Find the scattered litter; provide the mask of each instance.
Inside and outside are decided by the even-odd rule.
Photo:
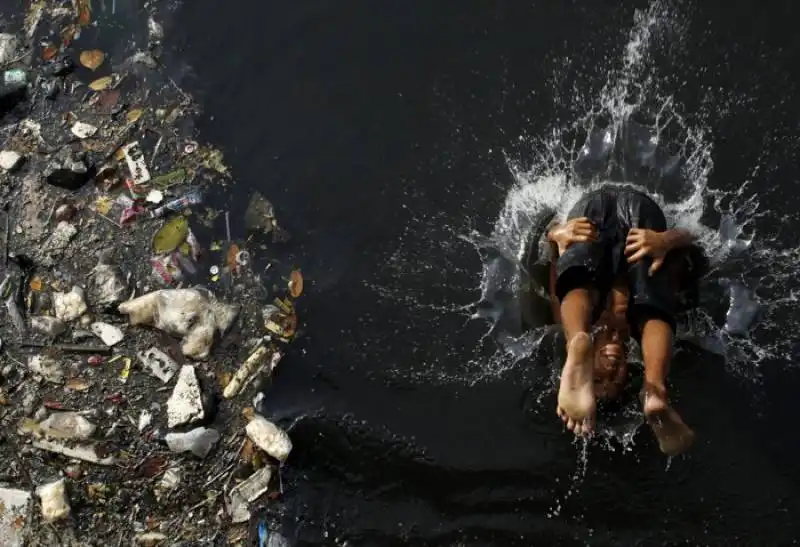
[[[246,432],[248,436],[257,446],[268,454],[281,462],[286,460],[292,448],[292,443],[287,433],[261,416],[257,415],[246,425]]]
[[[135,185],[145,185],[150,179],[150,173],[144,159],[144,155],[137,141],[124,146],[122,150],[131,176]]]
[[[105,466],[109,466],[114,464],[115,458],[112,456],[101,457],[98,452],[104,453],[104,450],[98,450],[98,445],[77,445],[69,446],[57,442],[44,439],[37,439],[32,442],[32,447],[62,455],[69,458],[81,460]]]
[[[205,415],[203,406],[202,395],[194,366],[186,365],[180,369],[177,381],[171,396],[167,403],[168,427],[173,428],[178,426],[192,423],[203,419]]]
[[[63,382],[65,378],[65,372],[58,362],[51,356],[42,354],[30,356],[28,360],[28,368],[35,374],[41,377],[48,382],[59,384]]]
[[[96,322],[91,325],[91,331],[103,341],[103,343],[110,347],[116,345],[124,339],[124,333],[118,328],[105,322]]]
[[[0,513],[0,538],[3,542],[2,544],[7,547],[22,547],[25,545],[24,538],[26,525],[29,520],[30,503],[32,495],[27,491],[10,488],[0,487],[0,505],[3,509]]]
[[[190,452],[199,458],[204,458],[208,455],[220,438],[219,433],[215,430],[204,427],[200,427],[191,430],[185,433],[169,433],[165,436],[165,440],[170,450],[177,453]]]
[[[276,469],[265,466],[269,454],[283,462],[292,448],[287,434],[259,416],[248,427],[249,439],[238,454],[244,432],[229,423],[250,401],[242,395],[257,379],[273,371],[298,327],[293,301],[302,291],[302,281],[281,279],[286,271],[263,266],[273,253],[258,236],[271,233],[272,242],[285,241],[272,204],[258,192],[252,196],[245,215],[220,206],[234,181],[220,151],[202,140],[194,125],[200,106],[162,70],[162,29],[154,6],[137,24],[147,23],[146,32],[136,32],[128,59],[95,48],[96,36],[112,36],[117,5],[80,0],[65,2],[29,1],[21,33],[0,35],[0,113],[7,122],[0,145],[0,169],[5,189],[4,240],[8,271],[0,289],[7,316],[0,337],[8,347],[0,384],[0,406],[7,418],[4,443],[10,455],[17,449],[24,464],[11,460],[4,481],[17,490],[0,488],[0,543],[4,546],[106,543],[154,545],[244,541],[244,526],[236,533],[224,510],[233,508],[238,523],[260,496],[266,497]],[[211,267],[210,288],[194,285],[207,279]],[[41,498],[42,519],[32,510]],[[118,312],[128,316],[123,328]],[[216,377],[220,385],[205,384]]]
[[[67,326],[63,321],[55,317],[49,316],[38,316],[31,318],[31,328],[36,332],[54,338],[66,332]]]
[[[178,370],[178,365],[174,360],[158,348],[153,347],[145,351],[137,354],[139,359],[151,372],[155,376],[165,384],[169,382],[173,376]]]
[[[202,204],[202,194],[198,191],[193,191],[178,199],[169,202],[151,211],[151,216],[154,218],[158,218],[170,212],[179,212],[188,207],[194,205]]]
[[[42,516],[45,521],[52,522],[66,518],[70,513],[71,510],[67,496],[66,487],[66,482],[63,478],[54,482],[37,487],[36,494],[40,499]]]
[[[49,437],[61,439],[79,439],[86,440],[90,438],[96,430],[96,426],[80,414],[76,412],[66,411],[68,412],[56,412],[52,414],[45,420],[38,424],[40,431],[45,435]]]
[[[74,135],[80,139],[85,139],[93,136],[97,133],[98,129],[97,127],[90,124],[79,121],[72,125],[71,131]]]
[[[115,306],[124,301],[127,296],[128,291],[128,287],[122,276],[121,271],[115,265],[105,262],[102,257],[100,262],[94,267],[88,280],[88,293],[89,299],[92,305],[101,309],[108,308]]]
[[[22,162],[22,157],[18,152],[3,150],[5,151],[0,151],[0,167],[5,171],[14,171],[19,167]]]
[[[70,292],[63,293],[57,292],[53,294],[53,301],[55,316],[59,319],[68,323],[78,318],[88,310],[83,289],[77,286],[73,286]]]
[[[265,466],[254,473],[247,479],[232,489],[229,495],[230,499],[230,512],[231,518],[234,523],[244,522],[250,519],[251,515],[248,508],[248,504],[254,501],[267,492],[272,475],[272,471],[269,466]]]
[[[239,307],[218,302],[210,291],[198,289],[160,290],[121,304],[118,310],[124,314],[128,314],[131,325],[151,325],[172,335],[183,336],[182,351],[185,356],[197,359],[207,359],[210,353],[215,333],[224,335],[233,323],[239,312]]]

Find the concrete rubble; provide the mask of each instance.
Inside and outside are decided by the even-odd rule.
[[[236,179],[219,150],[202,140],[193,125],[200,108],[167,72],[159,56],[168,37],[155,4],[144,3],[141,29],[130,29],[137,40],[103,52],[97,42],[109,20],[108,8],[85,0],[27,2],[28,12],[0,32],[0,64],[4,73],[0,92],[0,233],[4,272],[0,280],[0,411],[5,440],[0,446],[5,471],[0,488],[0,546],[177,545],[289,545],[276,530],[281,519],[282,470],[291,465],[291,434],[271,419],[261,406],[269,382],[300,328],[296,307],[303,288],[302,274],[276,257],[290,238],[279,223],[280,209],[259,193],[241,196],[249,206],[235,215],[207,204],[226,203]]]

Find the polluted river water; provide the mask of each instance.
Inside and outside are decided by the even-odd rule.
[[[162,63],[172,80],[202,106],[196,132],[223,151],[236,186],[214,198],[214,207],[241,219],[254,189],[268,197],[292,239],[285,245],[270,245],[258,259],[283,272],[299,266],[307,280],[304,298],[298,303],[302,334],[288,349],[257,409],[289,432],[294,449],[280,468],[280,496],[259,498],[250,527],[267,522],[293,545],[660,545],[791,544],[796,535],[798,439],[786,424],[800,379],[794,367],[798,252],[794,198],[797,106],[789,99],[799,87],[791,60],[797,46],[769,31],[771,17],[792,17],[786,12],[754,19],[734,6],[691,6],[684,2],[628,2],[610,7],[591,3],[365,2],[248,3],[234,11],[210,1],[153,3],[164,30]],[[674,403],[699,436],[690,453],[670,461],[659,454],[633,403],[617,410],[591,442],[576,441],[563,431],[554,411],[560,348],[546,326],[523,329],[519,290],[525,282],[531,228],[543,214],[563,214],[587,187],[609,181],[641,184],[654,193],[673,223],[698,231],[713,267],[703,286],[701,311],[682,318],[672,377]],[[136,5],[117,0],[114,17],[147,22]],[[227,529],[224,507],[212,501],[208,515],[221,515],[219,529]],[[115,38],[100,34],[113,58]],[[244,236],[234,222],[232,238]]]

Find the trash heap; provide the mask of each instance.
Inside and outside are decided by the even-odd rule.
[[[255,513],[281,495],[280,469],[293,448],[287,432],[256,411],[263,389],[297,331],[296,300],[304,290],[301,272],[269,263],[270,246],[287,241],[270,202],[255,193],[240,226],[227,213],[206,205],[231,191],[232,178],[218,150],[198,142],[191,119],[199,111],[191,98],[164,74],[158,60],[163,32],[153,16],[148,19],[148,47],[118,61],[91,44],[100,22],[88,0],[65,2],[32,1],[21,29],[0,35],[0,116],[0,222],[2,254],[0,350],[0,454],[5,465],[0,477],[0,545],[284,545],[286,541]],[[231,221],[249,234],[240,242],[231,238]]]

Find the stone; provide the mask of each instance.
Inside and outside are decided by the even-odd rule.
[[[177,381],[172,394],[167,403],[168,427],[172,428],[181,425],[192,423],[203,419],[205,415],[200,387],[196,374],[195,367],[191,365],[185,365],[180,369]]]
[[[57,187],[69,190],[78,190],[91,180],[96,175],[96,166],[90,162],[88,162],[85,154],[73,152],[70,147],[62,147],[52,158],[45,168],[44,173],[46,181],[50,184]]]
[[[10,151],[6,150],[0,152],[0,168],[6,171],[12,171],[18,168],[21,164],[23,159],[21,155],[14,151]]]
[[[54,265],[56,258],[68,247],[72,240],[77,234],[78,230],[74,225],[66,221],[60,221],[54,230],[42,246],[40,253],[41,255],[40,261],[43,265],[50,266]]]

